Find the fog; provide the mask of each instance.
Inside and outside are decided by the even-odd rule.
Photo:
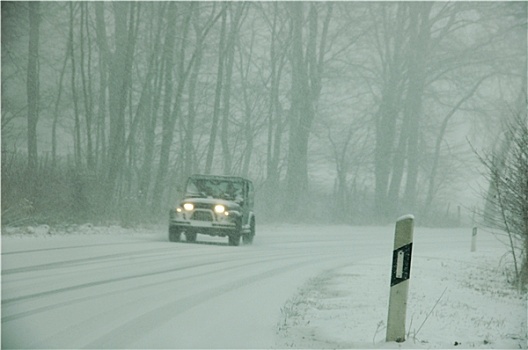
[[[115,223],[131,226],[147,222],[166,222],[168,208],[174,205],[188,176],[195,173],[243,176],[255,183],[257,216],[261,222],[325,222],[357,224],[387,223],[404,214],[413,213],[420,225],[445,226],[470,224],[482,209],[488,185],[476,152],[492,153],[500,141],[505,118],[519,113],[526,104],[527,6],[525,2],[6,2],[2,2],[2,224]]]

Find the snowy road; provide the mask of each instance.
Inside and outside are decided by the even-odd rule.
[[[224,240],[199,235],[197,244],[169,243],[164,232],[127,235],[82,235],[3,239],[2,252],[2,348],[40,348],[252,348],[273,347],[276,330],[282,307],[303,283],[327,270],[345,267],[377,255],[386,258],[392,247],[392,228],[388,227],[386,231],[348,227],[267,226],[259,228],[253,246],[229,247]]]
[[[400,348],[401,344],[384,342],[384,327],[387,311],[394,226],[381,227],[260,225],[253,246],[230,247],[226,240],[200,235],[196,244],[168,242],[164,229],[135,231],[116,227],[79,229],[69,234],[2,234],[2,348],[388,348]],[[458,348],[460,343],[472,348],[526,348],[526,296],[509,289],[504,267],[507,262],[506,246],[486,230],[479,233],[477,253],[469,253],[471,229],[431,229],[416,227],[414,236],[412,277],[407,324],[409,337],[403,348]]]

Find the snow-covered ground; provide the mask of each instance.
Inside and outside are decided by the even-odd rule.
[[[470,253],[471,230],[415,228],[407,321],[407,339],[404,343],[385,342],[385,338],[394,227],[311,226],[307,225],[268,225],[259,227],[253,246],[229,247],[226,239],[198,235],[197,244],[167,242],[165,227],[133,230],[116,227],[95,227],[85,225],[57,230],[41,227],[21,230],[4,229],[2,233],[2,348],[354,348],[527,348],[527,316],[526,297],[508,287],[510,261],[506,247],[486,230],[479,230],[476,252]]]

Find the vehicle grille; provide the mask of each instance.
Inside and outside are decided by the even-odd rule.
[[[212,207],[212,205],[208,203],[193,203],[195,208],[200,209],[211,209]]]
[[[193,214],[191,218],[192,220],[203,221],[213,221],[213,217],[211,212],[210,211],[196,210]]]

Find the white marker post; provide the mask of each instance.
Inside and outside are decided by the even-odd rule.
[[[400,342],[405,341],[405,333],[406,313],[409,283],[411,263],[414,220],[413,215],[406,215],[397,220],[395,232],[393,257],[392,262],[391,284],[386,339],[387,342],[393,341]]]
[[[477,231],[477,227],[474,227],[472,231],[471,248],[471,252],[475,252],[476,251],[476,247]]]

